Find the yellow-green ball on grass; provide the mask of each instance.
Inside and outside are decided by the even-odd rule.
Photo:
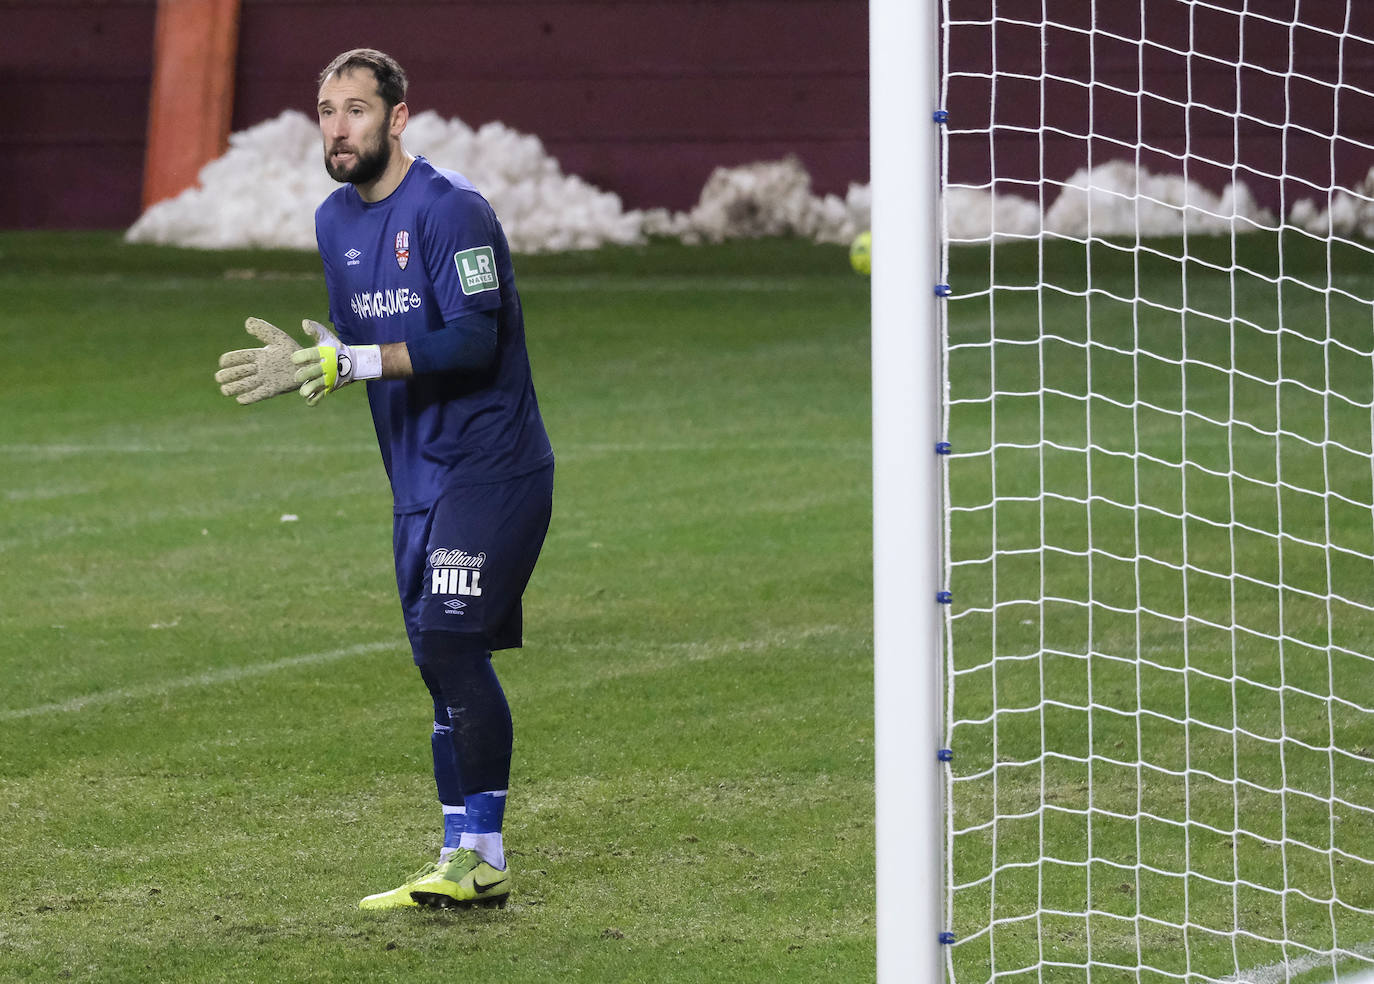
[[[861,232],[852,240],[849,251],[849,257],[852,268],[857,272],[866,276],[871,275],[871,255],[872,249],[871,232],[866,230]]]

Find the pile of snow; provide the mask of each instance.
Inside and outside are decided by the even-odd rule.
[[[671,214],[661,209],[645,213],[644,226],[647,235],[676,237],[687,243],[720,242],[734,238],[794,236],[820,242],[848,244],[858,232],[869,227],[871,196],[868,186],[852,185],[845,200],[830,194],[821,199],[811,194],[809,174],[795,157],[789,157],[780,161],[759,163],[733,168],[716,168],[704,186],[698,204],[690,212]]]
[[[318,126],[302,113],[291,111],[231,136],[228,152],[200,170],[199,185],[148,209],[126,233],[126,240],[209,248],[253,247],[314,248],[314,210],[338,186],[324,171]],[[521,134],[495,122],[474,131],[458,120],[444,121],[433,111],[416,114],[407,127],[407,149],[467,175],[494,205],[515,251],[563,250],[639,241],[641,222],[636,215],[623,212],[618,196],[596,189],[575,176],[564,175],[536,137]]]
[[[635,244],[652,235],[670,235],[694,242],[766,235],[796,235],[823,242],[847,243],[868,221],[868,188],[852,185],[848,200],[811,195],[809,175],[796,159],[717,170],[708,181],[697,206],[689,212],[623,210],[619,197],[564,173],[537,138],[492,121],[474,131],[460,120],[445,120],[430,110],[412,117],[406,131],[406,149],[467,176],[497,210],[513,250],[524,253],[592,248],[605,244]],[[229,151],[200,170],[198,186],[148,209],[126,233],[126,240],[207,248],[257,247],[314,248],[313,211],[338,186],[324,171],[317,124],[299,112],[289,111],[230,137]]]
[[[819,242],[848,243],[856,233],[870,227],[871,191],[867,185],[851,184],[846,197],[813,195],[809,174],[796,158],[717,169],[706,182],[697,205],[686,212],[624,210],[620,198],[563,171],[538,138],[493,122],[476,129],[428,110],[411,118],[406,133],[406,149],[466,175],[493,204],[516,253],[594,248],[604,244],[637,244],[652,236],[668,236],[692,243],[764,236],[795,236]],[[324,171],[316,122],[298,112],[291,111],[231,136],[227,153],[201,169],[198,186],[148,209],[126,233],[127,240],[209,248],[255,247],[314,248],[313,211],[337,186]],[[1278,226],[1243,184],[1233,184],[1217,195],[1176,175],[1154,175],[1122,160],[1075,172],[1060,188],[1046,212],[1034,201],[1015,196],[994,196],[985,188],[952,185],[945,192],[944,206],[951,241],[984,241],[991,238],[1057,236],[1156,236],[1237,232]],[[1335,191],[1324,210],[1306,200],[1293,207],[1289,223],[1318,235],[1374,235],[1374,171],[1356,189]]]
[[[1261,226],[1275,228],[1274,216],[1260,208],[1247,188],[1238,182],[1227,186],[1220,197],[1176,175],[1151,175],[1124,161],[1113,161],[1089,170],[1081,170],[1072,175],[1045,216],[1046,231],[1066,235],[1090,234],[1105,236],[1134,235],[1165,236],[1189,233],[1217,234]]]
[[[983,189],[951,186],[945,204],[952,240],[983,240],[993,237],[1035,237],[1045,234],[1076,237],[1099,236],[1173,236],[1185,233],[1216,234],[1276,227],[1274,216],[1260,207],[1244,184],[1230,184],[1219,196],[1176,175],[1155,175],[1120,160],[1074,172],[1043,216],[1037,203],[1015,196],[995,196]]]
[[[1356,235],[1366,238],[1374,238],[1374,168],[1371,168],[1363,180],[1352,189],[1337,189],[1330,197],[1328,207],[1323,210],[1311,200],[1299,200],[1290,213],[1291,224],[1319,236],[1340,235]]]
[[[952,241],[984,241],[990,238],[1037,237],[1047,234],[1078,238],[1093,236],[1176,236],[1184,234],[1228,234],[1280,227],[1275,215],[1258,204],[1251,191],[1242,183],[1229,184],[1219,196],[1176,175],[1156,175],[1121,160],[1077,171],[1064,184],[1044,215],[1036,202],[1015,196],[993,196],[987,189],[954,185],[947,189],[944,205]],[[1286,225],[1321,236],[1374,238],[1374,172],[1374,167],[1353,189],[1334,189],[1325,209],[1310,200],[1299,200],[1290,210]]]

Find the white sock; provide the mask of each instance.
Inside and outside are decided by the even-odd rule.
[[[507,867],[503,848],[503,838],[501,832],[489,833],[482,833],[464,832],[461,836],[461,847],[474,851],[479,858],[494,868],[502,871]]]

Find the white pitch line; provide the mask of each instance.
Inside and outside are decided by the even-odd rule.
[[[756,453],[786,452],[867,455],[870,449],[867,440],[840,440],[830,441],[765,441],[733,442],[726,440],[710,442],[645,443],[627,442],[622,443],[604,442],[576,443],[560,445],[556,452],[560,461],[585,457],[642,454],[652,455],[694,453],[715,454],[723,452]]]
[[[599,442],[559,445],[559,455],[656,454],[693,452],[716,453],[721,451],[756,452],[801,451],[868,453],[868,443],[865,439],[803,441],[793,440],[733,442],[727,440],[709,442],[673,443]],[[67,457],[113,455],[186,455],[203,453],[220,454],[219,449],[209,445],[130,444],[88,445],[54,443],[50,444],[0,444],[0,454],[34,457]],[[366,454],[375,451],[375,445],[359,443],[355,445],[254,445],[255,453],[300,456],[310,454],[337,454],[342,451]],[[13,493],[25,497],[32,497],[38,493]]]
[[[37,457],[61,457],[111,455],[167,455],[222,454],[222,450],[210,442],[199,444],[160,444],[124,443],[101,444],[31,443],[0,444],[0,453]],[[301,445],[263,444],[254,445],[254,453],[292,455],[349,452],[369,452],[375,450],[375,444],[357,442],[325,446],[305,444]]]
[[[1223,979],[1222,984],[1283,984],[1298,976],[1330,963],[1332,954],[1328,953],[1316,953],[1304,955],[1295,959],[1253,968]],[[1342,974],[1339,979],[1342,984],[1374,984],[1374,969],[1354,975]],[[1374,944],[1366,944],[1344,954],[1366,955],[1374,952]]]
[[[265,663],[232,667],[134,687],[98,692],[57,702],[0,711],[0,723],[34,717],[71,713],[116,702],[162,697],[174,691],[252,678],[299,666],[322,663],[389,650],[410,652],[404,642],[372,642],[330,651],[292,656]],[[672,665],[674,659],[692,662],[709,660],[734,654],[767,650],[849,631],[849,627],[838,625],[821,625],[794,633],[771,633],[762,637],[719,643],[688,642],[666,643],[646,648],[669,658],[635,663],[628,666],[611,663],[581,678],[584,683],[661,672]],[[607,644],[564,644],[561,648],[602,652]]]
[[[190,446],[176,446],[156,444],[127,443],[113,444],[27,443],[0,444],[0,453],[10,454],[31,455],[67,456],[101,454],[172,454],[189,453],[196,449]]]
[[[366,643],[324,652],[302,654],[265,663],[231,667],[141,686],[97,692],[58,702],[0,711],[0,722],[57,714],[71,713],[98,706],[130,700],[160,697],[177,690],[227,683],[270,674],[282,670],[307,665],[324,663],[393,649],[400,650],[404,647],[398,641]]]

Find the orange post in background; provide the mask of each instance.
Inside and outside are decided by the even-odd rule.
[[[200,168],[225,152],[231,125],[240,0],[159,0],[156,19],[153,74],[144,173],[143,208],[170,197],[194,185]]]

